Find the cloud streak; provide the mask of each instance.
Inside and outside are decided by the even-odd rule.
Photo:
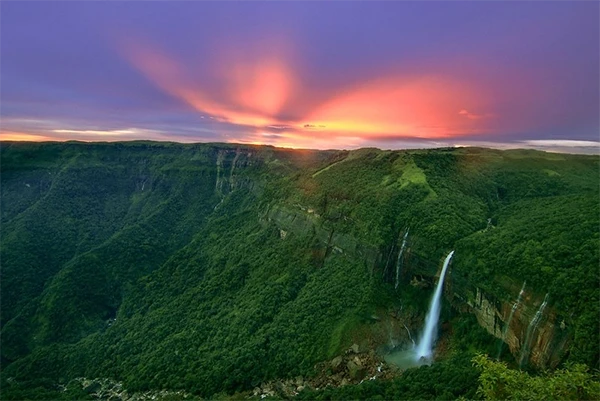
[[[489,113],[482,114],[478,114],[472,113],[466,110],[467,109],[461,109],[458,114],[467,118],[471,120],[476,120],[493,117],[493,114]]]
[[[296,147],[402,146],[406,143],[463,143],[467,141],[531,144],[517,141],[554,139],[593,141],[598,139],[600,99],[598,91],[600,62],[597,16],[600,6],[592,2],[530,4],[525,2],[454,2],[441,4],[415,3],[307,3],[279,2],[258,4],[203,2],[166,3],[98,2],[48,4],[8,2],[0,16],[2,28],[2,83],[0,116],[2,137],[102,140],[143,139],[190,141],[242,141]],[[548,146],[541,142],[530,146]]]
[[[318,89],[299,85],[299,73],[285,55],[266,49],[259,51],[260,57],[237,57],[234,62],[214,61],[212,70],[203,79],[215,79],[224,90],[217,93],[210,91],[210,85],[202,83],[202,77],[193,75],[193,67],[186,67],[177,59],[154,47],[128,41],[122,48],[124,58],[158,88],[194,109],[203,119],[206,115],[221,122],[247,127],[252,130],[273,128],[288,130],[285,145],[296,144],[301,147],[323,136],[345,141],[349,138],[379,136],[402,136],[410,138],[446,138],[473,132],[484,133],[490,128],[474,121],[466,122],[454,112],[460,105],[478,105],[485,97],[481,88],[448,77],[421,75],[396,75],[373,77],[349,83],[329,91],[322,90],[319,99],[309,96]],[[470,121],[484,118],[464,111]],[[304,110],[304,115],[298,115],[298,110]],[[296,114],[293,118],[281,117]],[[331,139],[318,141],[329,143]]]

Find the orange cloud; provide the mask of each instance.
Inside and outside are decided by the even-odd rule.
[[[0,131],[0,141],[30,141],[37,142],[55,140],[54,138],[46,136],[40,135],[21,132],[7,131]]]
[[[253,63],[249,65],[241,64],[235,64],[231,69],[229,75],[235,89],[231,96],[233,103],[259,115],[272,117],[281,111],[289,97],[293,92],[295,84],[289,67],[283,62],[275,57],[257,63]]]
[[[194,77],[189,77],[189,72],[172,58],[157,50],[135,44],[128,44],[124,53],[127,59],[151,81],[167,93],[183,101],[201,113],[210,114],[220,121],[243,125],[260,126],[280,123],[274,116],[279,112],[292,92],[294,86],[293,75],[287,64],[277,57],[247,61],[231,62],[222,62],[215,67],[215,78],[223,82],[223,87],[231,88],[226,91],[224,101],[216,100],[218,96],[211,96],[208,90],[194,81]]]
[[[339,136],[331,134],[323,135],[308,135],[304,132],[285,131],[276,133],[271,133],[258,131],[239,138],[232,139],[228,142],[253,144],[258,145],[262,144],[288,148],[319,149],[338,149],[342,148],[347,149],[360,147],[364,143],[364,139],[358,136],[348,136],[350,135]]]
[[[465,109],[463,109],[458,112],[458,114],[472,120],[477,120],[479,119],[492,117],[492,115],[488,113],[486,114],[477,114],[471,113]]]
[[[401,78],[393,77],[378,80],[348,90],[316,108],[308,117],[312,125],[325,126],[327,131],[332,130],[338,132],[359,133],[367,136],[399,136],[429,138],[441,138],[454,135],[461,128],[465,128],[463,122],[456,118],[455,112],[457,104],[472,103],[477,101],[474,92],[463,85],[436,77]]]
[[[212,68],[203,85],[193,73],[193,66],[184,67],[173,58],[158,50],[135,43],[130,43],[123,47],[125,57],[152,82],[165,92],[181,100],[202,114],[207,114],[218,121],[263,129],[270,126],[285,127],[285,133],[261,135],[254,132],[242,140],[254,143],[264,143],[292,147],[317,147],[316,143],[338,147],[361,142],[356,138],[392,137],[445,138],[472,132],[486,132],[480,116],[466,110],[486,108],[485,99],[469,83],[457,82],[447,78],[428,76],[388,76],[333,90],[325,100],[312,98],[309,94],[315,89],[301,86],[288,56],[276,46],[262,51],[243,53],[221,51],[216,59],[207,61]],[[283,120],[277,116],[301,111],[305,114],[296,120]]]

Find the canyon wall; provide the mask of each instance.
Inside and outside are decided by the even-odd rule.
[[[570,319],[554,308],[550,296],[548,306],[544,308],[535,327],[531,326],[529,339],[526,338],[529,327],[544,300],[544,294],[536,293],[534,288],[525,288],[522,299],[509,322],[511,311],[517,299],[522,285],[506,277],[495,293],[504,295],[500,298],[470,282],[467,278],[462,276],[458,268],[449,272],[444,291],[445,299],[451,303],[453,308],[461,313],[473,314],[482,328],[498,339],[499,349],[502,340],[517,362],[523,365],[531,364],[539,368],[556,367],[568,350],[572,335]],[[372,271],[385,269],[385,251],[365,244],[353,237],[324,227],[320,216],[308,207],[297,205],[293,207],[278,205],[270,208],[265,214],[263,221],[273,222],[280,230],[281,238],[284,239],[290,233],[297,235],[313,235],[322,248],[320,257],[324,258],[332,252],[344,253],[348,256],[362,259]],[[414,285],[429,286],[439,274],[441,266],[424,260],[422,255],[407,248],[401,275],[403,281]]]
[[[551,306],[551,303],[541,311],[538,324],[530,326],[544,299],[544,295],[532,293],[535,289],[525,289],[523,297],[509,322],[509,316],[519,294],[519,284],[514,285],[509,288],[502,288],[502,292],[507,295],[503,299],[499,299],[474,284],[460,286],[449,284],[445,295],[455,308],[461,312],[474,314],[481,326],[498,339],[502,339],[516,360],[524,365],[531,364],[541,368],[554,367],[558,364],[567,351],[571,338],[571,325],[566,316]],[[528,329],[531,331],[527,346],[526,342]],[[452,282],[451,274],[448,282]]]

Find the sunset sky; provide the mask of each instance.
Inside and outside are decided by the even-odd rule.
[[[110,141],[144,139],[189,142],[238,142],[309,148],[404,148],[471,145],[499,147],[523,147],[597,153],[599,145],[600,3],[555,1],[491,2],[221,2],[27,2],[2,2],[0,18],[0,140],[63,140]]]

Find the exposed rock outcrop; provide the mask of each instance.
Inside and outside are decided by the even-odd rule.
[[[512,307],[519,293],[520,283],[512,283],[509,289],[505,283],[501,292],[507,295],[504,299],[498,299],[462,277],[457,281],[451,273],[445,286],[445,296],[459,312],[474,314],[481,326],[498,339],[503,338],[513,356],[519,361],[522,352],[528,327],[543,300],[543,295],[527,292],[510,322],[510,326],[506,328]],[[287,235],[314,235],[325,248],[321,255],[322,259],[333,251],[364,260],[365,264],[373,270],[383,265],[384,256],[380,249],[366,245],[350,235],[328,231],[323,225],[320,216],[304,206],[298,205],[296,210],[280,205],[269,208],[264,220],[274,222],[279,229]],[[550,305],[544,312],[530,337],[530,346],[527,352],[526,362],[542,368],[557,366],[567,351],[572,337],[569,320],[561,312],[556,310]],[[415,287],[424,288],[428,287],[439,272],[439,265],[424,260],[417,255],[413,255],[408,247],[405,258],[406,269],[403,269],[403,280]]]
[[[357,384],[367,380],[384,380],[392,378],[397,372],[386,364],[381,357],[372,350],[367,352],[360,352],[359,344],[354,344],[347,351],[329,361],[322,362],[315,365],[316,375],[311,378],[298,377],[293,379],[271,381],[256,387],[251,394],[263,398],[276,396],[286,398],[292,397],[305,389],[312,389],[316,390],[328,387],[338,387],[351,384]]]
[[[544,300],[543,296],[526,291],[508,326],[508,318],[518,294],[518,286],[515,284],[513,291],[506,289],[508,296],[502,300],[498,299],[479,288],[461,288],[454,286],[451,294],[446,294],[451,300],[454,307],[461,311],[474,314],[481,326],[498,339],[502,339],[506,332],[504,341],[517,361],[521,359],[528,328]],[[526,353],[524,362],[543,368],[556,366],[567,351],[571,338],[570,325],[565,323],[567,319],[551,305],[543,309],[538,324],[532,328],[529,348]]]
[[[381,257],[379,250],[375,247],[362,243],[352,236],[344,233],[334,231],[325,227],[321,217],[311,209],[305,206],[299,205],[295,205],[294,209],[280,205],[274,205],[266,212],[265,221],[274,222],[281,232],[286,232],[286,234],[305,235],[313,235],[318,241],[324,249],[322,257],[326,256],[333,252],[346,255],[363,260],[370,269],[374,269],[377,264],[380,263]]]
[[[129,392],[125,390],[122,383],[107,378],[99,379],[78,378],[73,380],[87,393],[94,399],[100,400],[117,401],[150,401],[173,400],[195,400],[199,398],[183,391],[155,390],[140,392]]]
[[[255,183],[243,175],[239,171],[253,164],[252,152],[245,149],[238,148],[236,149],[222,149],[218,151],[216,158],[216,174],[215,189],[216,193],[222,196],[236,189],[243,188],[251,188]]]

